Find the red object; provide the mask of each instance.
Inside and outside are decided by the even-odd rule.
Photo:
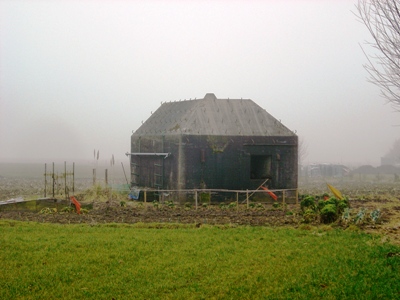
[[[263,186],[260,187],[267,192],[276,202],[278,198],[272,191],[271,191],[267,188]]]
[[[81,206],[79,202],[78,202],[74,196],[71,196],[70,199],[71,201],[75,206],[77,213],[78,214],[80,214],[80,210]]]

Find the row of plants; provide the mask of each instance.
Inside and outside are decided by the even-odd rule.
[[[276,202],[269,204],[258,202],[250,202],[247,208],[247,204],[241,204],[235,201],[232,202],[221,202],[217,204],[211,204],[207,202],[200,203],[197,208],[200,209],[209,209],[232,210],[244,210],[248,209],[253,210],[284,210],[287,208],[287,204]],[[179,204],[173,201],[169,201],[161,202],[155,200],[151,202],[152,207],[159,210],[166,209],[178,209],[182,208],[186,210],[190,210],[195,208],[194,204],[190,202],[186,202],[182,205]],[[143,202],[138,202],[134,205],[139,208],[145,208]],[[122,201],[120,203],[120,207],[127,207],[126,202]]]
[[[64,214],[75,213],[76,211],[75,207],[73,206],[66,206],[59,210],[55,207],[49,208],[51,207],[46,207],[40,210],[39,213],[40,214]],[[85,208],[81,208],[80,211],[81,214],[86,214],[90,211],[89,210]]]
[[[381,220],[381,213],[379,209],[373,210],[369,212],[364,208],[360,208],[357,212],[355,209],[351,209],[348,198],[338,199],[334,197],[329,197],[326,193],[322,197],[304,196],[300,203],[300,207],[304,223],[314,223],[314,222],[327,224],[336,222],[344,224],[351,224],[351,223],[359,225],[367,223],[379,223]]]

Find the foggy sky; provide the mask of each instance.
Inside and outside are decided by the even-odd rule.
[[[366,80],[367,74],[362,65],[367,62],[359,44],[370,54],[373,50],[363,43],[371,39],[364,25],[358,22],[353,13],[356,1],[114,1],[0,1],[0,162],[13,161],[50,162],[56,160],[92,161],[94,148],[100,152],[100,161],[108,162],[113,154],[117,160],[127,161],[124,153],[130,150],[130,136],[162,102],[204,97],[205,93],[213,93],[219,98],[250,98],[300,136],[306,146],[304,163],[322,162],[355,165],[366,164],[379,165],[381,156],[385,155],[399,136],[400,115],[381,98],[379,89]]]

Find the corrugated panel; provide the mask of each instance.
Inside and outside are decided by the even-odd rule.
[[[238,135],[249,136],[295,136],[295,134],[282,124],[265,110],[250,99],[217,99],[214,94],[208,94],[202,99],[163,103],[139,129],[134,133],[139,135],[152,134],[162,134],[167,135],[180,134],[203,135],[221,135],[234,136]]]

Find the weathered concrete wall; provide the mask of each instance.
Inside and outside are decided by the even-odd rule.
[[[151,156],[131,156],[132,183],[135,185],[155,188],[174,189],[208,188],[223,189],[255,189],[267,178],[269,178],[268,184],[271,189],[297,188],[297,155],[298,143],[297,136],[277,137],[253,136],[249,137],[239,136],[212,136],[190,135],[150,136],[138,136],[132,135],[132,152],[167,152],[172,154],[166,158]],[[163,175],[161,179],[159,175]]]

